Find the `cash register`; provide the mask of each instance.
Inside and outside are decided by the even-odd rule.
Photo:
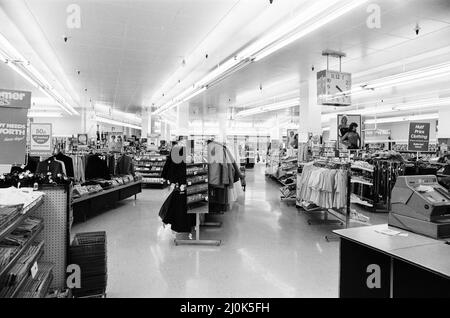
[[[450,192],[439,184],[436,176],[432,175],[427,175],[423,176],[399,176],[392,191],[391,202],[391,208],[388,221],[389,225],[438,239],[446,238],[450,237]]]

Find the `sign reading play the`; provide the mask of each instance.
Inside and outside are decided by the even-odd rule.
[[[51,155],[52,151],[52,124],[46,123],[32,123],[30,126],[31,134],[30,149],[30,153],[33,155],[40,156]]]
[[[19,108],[30,108],[31,104],[31,92],[14,90],[0,89],[0,107]]]
[[[409,133],[408,140],[408,151],[419,152],[425,152],[429,150],[430,130],[430,123],[410,123]]]

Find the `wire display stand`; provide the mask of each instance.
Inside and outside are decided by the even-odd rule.
[[[219,240],[204,240],[200,238],[200,227],[220,227],[222,222],[201,222],[201,215],[206,215],[209,213],[208,202],[208,163],[191,163],[186,165],[186,188],[184,191],[186,195],[186,205],[188,214],[195,214],[195,239],[175,239],[174,241],[175,245],[197,245],[220,246],[222,242]]]

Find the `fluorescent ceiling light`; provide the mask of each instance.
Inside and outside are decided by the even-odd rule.
[[[95,119],[98,122],[114,125],[120,126],[127,127],[139,130],[141,130],[143,129],[139,126],[123,122],[119,121],[96,116]]]
[[[214,85],[233,73],[249,64],[254,60],[257,61],[267,56],[291,43],[312,32],[324,25],[336,19],[368,1],[369,0],[356,0],[348,1],[345,5],[340,4],[341,0],[316,0],[313,4],[301,12],[301,14],[260,40],[251,45],[235,56],[229,59],[220,65],[195,84],[180,95],[184,96],[193,90],[199,89]],[[176,99],[159,108],[154,114],[158,114],[189,100],[191,98]],[[305,27],[304,26],[312,20],[321,16],[339,2],[339,7],[334,9],[327,15]],[[160,98],[161,89],[152,98]],[[291,33],[300,28],[300,32],[293,34]]]
[[[166,111],[178,106],[185,102],[189,101],[189,100],[205,91],[208,88],[204,87],[200,89],[196,91],[195,91],[186,97],[183,98],[178,100],[173,103],[168,103],[158,109],[151,114],[153,115],[159,115]],[[183,95],[185,95],[184,92]]]
[[[420,110],[439,107],[444,106],[450,106],[450,98],[445,98],[441,99],[437,98],[430,98],[432,99],[427,99],[404,103],[400,103],[384,104],[379,106],[360,109],[349,110],[342,112],[337,112],[329,113],[322,115],[322,122],[326,122],[331,119],[335,119],[338,114],[345,114],[349,115],[353,114],[358,115],[376,115],[389,113],[393,113],[401,111],[414,110]]]
[[[59,118],[64,116],[59,112],[43,111],[39,111],[29,110],[27,116],[29,118]]]
[[[412,116],[396,117],[392,117],[382,118],[372,119],[364,121],[364,124],[375,124],[390,123],[406,121],[430,120],[431,120],[440,118],[438,113],[432,113],[430,114],[416,115]]]
[[[48,96],[56,101],[61,107],[65,111],[70,115],[79,115],[79,113],[58,93],[40,73],[32,66],[30,62],[25,59],[9,42],[1,33],[0,35],[0,54],[7,65],[29,82],[33,86],[39,89]]]
[[[256,54],[255,61],[258,61],[288,45],[313,32],[323,26],[337,19],[368,1],[369,0],[355,0],[343,5],[341,5],[329,14],[313,23],[300,29],[300,31],[291,35],[265,50]],[[308,12],[307,8],[303,13],[302,11],[303,17],[295,20],[303,22],[306,19],[310,20],[316,16],[321,14],[335,4],[338,1],[332,1],[324,0],[322,1],[316,1],[315,5],[309,9],[313,12]],[[297,29],[300,25],[296,25]]]
[[[333,96],[328,96],[327,98],[332,100],[343,96],[344,95],[349,95],[354,96],[378,89],[390,88],[390,87],[406,85],[430,80],[450,75],[450,63],[444,63],[406,72],[399,73],[394,75],[363,83],[353,85],[351,90],[340,93]]]
[[[401,85],[410,84],[415,82],[419,82],[436,78],[446,76],[450,74],[450,63],[445,63],[410,71],[401,73],[378,80],[370,82],[362,88],[369,89],[374,89],[386,87],[391,87]]]
[[[241,111],[236,114],[235,118],[240,118],[271,111],[279,110],[296,106],[298,106],[300,102],[298,98],[293,99],[285,101],[262,106],[260,106],[246,110]]]

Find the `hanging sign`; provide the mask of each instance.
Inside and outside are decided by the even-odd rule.
[[[31,92],[14,90],[0,89],[0,107],[19,108],[30,108],[31,104]]]
[[[0,107],[0,164],[24,164],[25,162],[27,126],[27,109],[13,109],[4,107]]]
[[[30,154],[32,155],[41,156],[52,155],[52,124],[48,123],[32,123],[30,126],[31,135],[30,146]]]
[[[411,122],[410,124],[408,140],[408,151],[419,152],[425,152],[429,150],[430,128],[430,123],[417,123]]]

